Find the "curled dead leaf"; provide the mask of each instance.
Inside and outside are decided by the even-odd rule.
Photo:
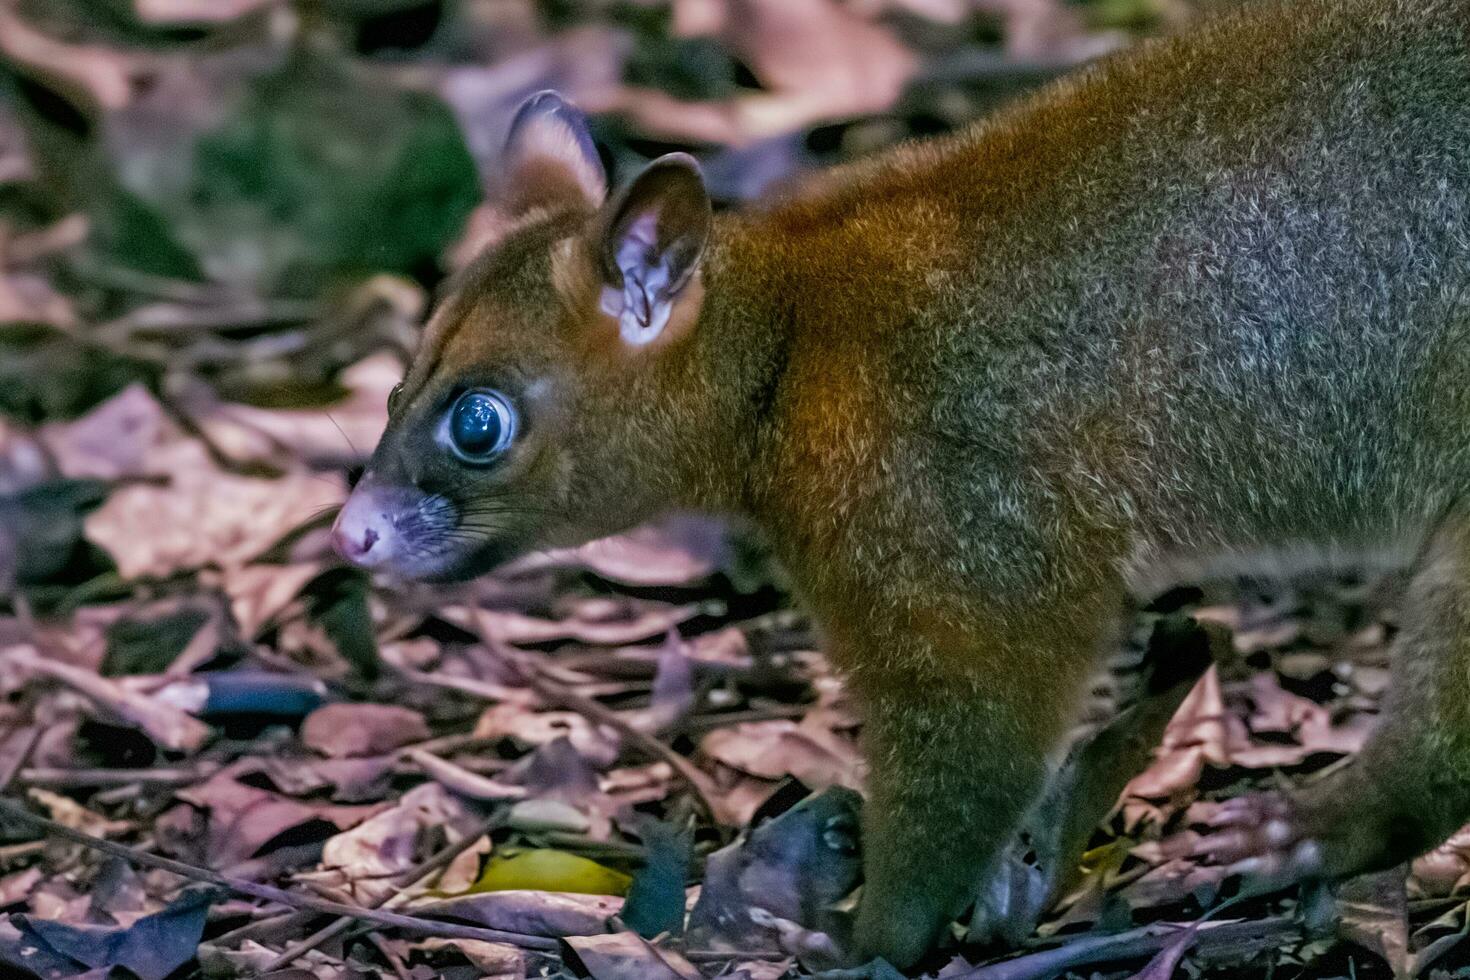
[[[392,877],[410,868],[423,857],[431,838],[442,831],[454,836],[453,828],[466,822],[468,813],[462,804],[437,783],[426,783],[407,792],[396,805],[329,839],[324,846],[321,864],[324,870],[337,873],[344,886],[356,900],[365,904],[382,900],[397,890]]]

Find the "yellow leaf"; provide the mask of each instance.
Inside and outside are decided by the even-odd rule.
[[[1089,875],[1106,875],[1118,872],[1137,841],[1121,836],[1085,852],[1081,857],[1080,862],[1084,872]]]
[[[510,890],[534,890],[623,896],[631,883],[631,877],[583,857],[555,849],[534,849],[494,855],[488,863],[480,876],[468,893]]]

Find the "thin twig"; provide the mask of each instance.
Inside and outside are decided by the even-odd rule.
[[[637,729],[607,706],[573,691],[541,674],[539,665],[533,665],[528,678],[530,685],[549,701],[583,715],[591,721],[611,728],[631,744],[653,758],[666,762],[689,785],[695,796],[708,815],[718,823],[720,818],[716,803],[718,792],[712,780],[684,756],[654,737]]]
[[[950,980],[1039,980],[1060,975],[1076,967],[1152,956],[1177,937],[1180,931],[1189,926],[1170,923],[1155,923],[1115,935],[1083,938],[1059,947],[976,968],[953,976]],[[1243,942],[1278,942],[1301,932],[1300,927],[1290,918],[1277,916],[1259,920],[1243,920],[1203,924],[1198,928],[1195,950],[1219,949]]]
[[[391,907],[406,901],[412,890],[427,883],[432,877],[475,844],[480,839],[494,831],[502,822],[501,816],[497,815],[483,821],[459,840],[398,875],[394,882],[396,890],[373,903],[369,908]],[[262,974],[285,968],[309,951],[339,935],[351,926],[354,917],[343,916],[290,947],[261,969]]]
[[[498,703],[514,703],[527,701],[531,697],[522,689],[514,688],[493,682],[448,675],[439,675],[405,668],[396,670],[399,677],[408,682],[455,691],[474,697]]]
[[[47,834],[144,866],[166,871],[184,878],[215,885],[243,895],[288,906],[370,922],[383,927],[400,928],[421,934],[513,944],[525,948],[554,952],[559,946],[555,939],[488,928],[468,926],[354,906],[287,891],[271,886],[229,877],[212,871],[148,853],[69,828],[53,820],[33,813],[11,800],[0,798],[0,814],[33,826]]]
[[[520,670],[527,687],[541,696],[544,700],[581,714],[592,722],[612,729],[652,758],[667,762],[690,786],[701,805],[719,823],[718,812],[714,806],[717,791],[712,782],[686,758],[653,737],[636,729],[611,709],[566,687],[542,674],[535,665],[520,663],[486,636],[485,642]],[[438,676],[411,670],[398,670],[398,676],[407,682],[448,689],[500,703],[522,701],[519,689],[469,678]]]
[[[701,949],[683,951],[681,955],[692,963],[714,963],[748,961],[778,961],[790,958],[791,954],[781,950],[762,949],[752,950],[734,950]]]
[[[228,877],[259,881],[268,879],[305,865],[313,865],[321,860],[325,842],[320,840],[313,843],[298,845],[289,845],[273,849],[261,857],[249,858],[229,866],[220,872]]]
[[[20,783],[53,788],[106,787],[123,786],[134,783],[151,786],[176,786],[193,784],[209,773],[210,767],[191,767],[133,768],[112,769],[94,768],[71,769],[44,767],[30,767],[21,770],[16,777]]]
[[[295,934],[297,930],[316,917],[313,912],[294,909],[262,914],[245,924],[220,935],[211,940],[211,945],[223,948],[235,948],[247,940],[268,941],[286,941],[282,937]]]
[[[397,756],[402,757],[413,751],[423,751],[442,757],[455,753],[477,748],[491,748],[497,740],[471,733],[457,733],[448,735],[439,736],[422,741],[408,744],[396,750]],[[510,763],[505,761],[504,767],[509,767]]]
[[[38,841],[29,841],[17,844],[0,846],[0,868],[8,867],[12,863],[42,853],[45,849],[46,844],[44,840]]]
[[[547,700],[583,715],[591,721],[614,730],[628,742],[653,758],[667,762],[676,773],[685,780],[706,812],[716,823],[720,822],[720,811],[717,806],[718,791],[712,780],[684,756],[654,737],[636,728],[610,708],[551,679],[542,666],[524,652],[510,648],[495,638],[485,626],[482,617],[476,615],[472,621],[477,634],[488,649],[519,670],[530,687]]]

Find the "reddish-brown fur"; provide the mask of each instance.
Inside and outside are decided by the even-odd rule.
[[[1409,558],[1432,527],[1440,530],[1416,569],[1399,657],[1410,664],[1364,762],[1288,803],[1244,803],[1219,844],[1222,856],[1253,854],[1296,873],[1344,874],[1405,856],[1442,838],[1470,812],[1465,519],[1450,506],[1470,484],[1470,247],[1470,15],[1463,0],[1295,0],[1228,16],[1186,38],[1152,44],[1028,99],[974,130],[837,171],[791,198],[714,222],[687,160],[660,160],[607,204],[571,111],[542,96],[513,131],[507,165],[518,224],[471,269],[436,318],[342,532],[362,559],[412,575],[466,575],[526,548],[613,532],[675,505],[745,514],[768,531],[866,711],[871,779],[865,830],[866,883],[853,948],[910,965],[973,895],[989,863],[1042,792],[1100,655],[1116,647],[1134,597],[1195,574],[1262,560],[1283,545]],[[500,392],[525,422],[514,445],[485,465],[463,465],[442,445],[445,415],[465,388]],[[1108,767],[1138,752],[1122,734],[1083,794],[1101,800],[1129,774]],[[371,519],[404,539],[391,562],[350,536]],[[1362,798],[1363,819],[1334,821],[1332,799]]]

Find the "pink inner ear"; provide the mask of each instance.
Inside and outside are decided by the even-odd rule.
[[[658,239],[658,210],[650,209],[623,225],[613,251],[613,259],[622,276],[622,288],[619,296],[604,296],[603,310],[619,317],[621,334],[625,341],[634,344],[646,343],[656,337],[668,320],[672,295],[672,272],[669,257],[660,250]]]
[[[666,256],[660,253],[658,246],[657,212],[651,210],[641,215],[626,225],[615,249],[615,261],[623,275],[625,296],[637,313],[638,319],[646,325],[651,318],[653,306],[668,297],[671,276]]]

